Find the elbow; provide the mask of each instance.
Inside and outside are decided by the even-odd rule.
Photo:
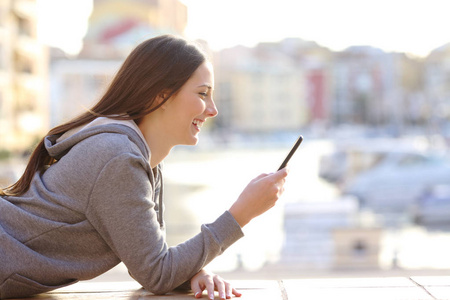
[[[172,285],[165,281],[160,278],[159,280],[148,281],[144,284],[141,283],[145,290],[155,295],[163,295],[168,293],[174,290],[174,288]]]
[[[166,287],[162,286],[162,287],[155,286],[157,287],[154,286],[150,287],[144,287],[145,289],[155,295],[164,295],[172,291],[173,289]]]

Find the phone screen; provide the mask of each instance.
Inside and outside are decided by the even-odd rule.
[[[303,140],[303,139],[302,135],[300,135],[297,140],[296,142],[288,154],[283,162],[278,169],[279,170],[280,170],[286,167],[289,161],[299,146]]]

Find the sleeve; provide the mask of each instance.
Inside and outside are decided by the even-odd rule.
[[[154,207],[152,186],[145,168],[145,162],[143,158],[129,154],[122,154],[110,160],[99,174],[92,190],[86,214],[88,219],[120,259],[127,267],[131,275],[147,290],[156,294],[163,294],[172,290],[188,280],[213,259],[220,254],[233,243],[243,236],[242,230],[231,214],[227,210],[213,223],[202,225],[200,233],[185,242],[174,247],[168,247],[165,241],[164,234],[161,232]]]

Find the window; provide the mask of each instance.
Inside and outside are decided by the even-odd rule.
[[[7,10],[5,6],[4,5],[0,5],[0,27],[2,27],[6,25],[7,15]]]
[[[0,70],[5,69],[6,67],[4,53],[4,46],[0,44]]]
[[[27,19],[21,17],[17,17],[17,23],[18,33],[19,35],[32,36],[32,29],[31,22]]]
[[[29,73],[29,74],[33,73],[33,62],[31,59],[17,53],[15,53],[15,60],[14,58],[15,70],[16,72],[25,73]]]

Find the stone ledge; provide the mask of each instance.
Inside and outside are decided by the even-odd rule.
[[[310,300],[319,299],[375,299],[379,300],[400,299],[424,300],[429,299],[450,299],[450,276],[421,276],[417,277],[389,277],[367,278],[332,278],[310,279],[266,280],[237,280],[231,281],[234,287],[238,289],[243,295],[240,299],[257,300],[269,300],[306,299]],[[156,300],[195,299],[192,293],[181,293],[177,292],[162,296],[158,296],[146,291],[136,282],[131,281],[115,282],[104,282],[86,281],[31,298],[26,299],[55,300],[84,299],[145,299]],[[207,299],[205,293],[202,298]]]

